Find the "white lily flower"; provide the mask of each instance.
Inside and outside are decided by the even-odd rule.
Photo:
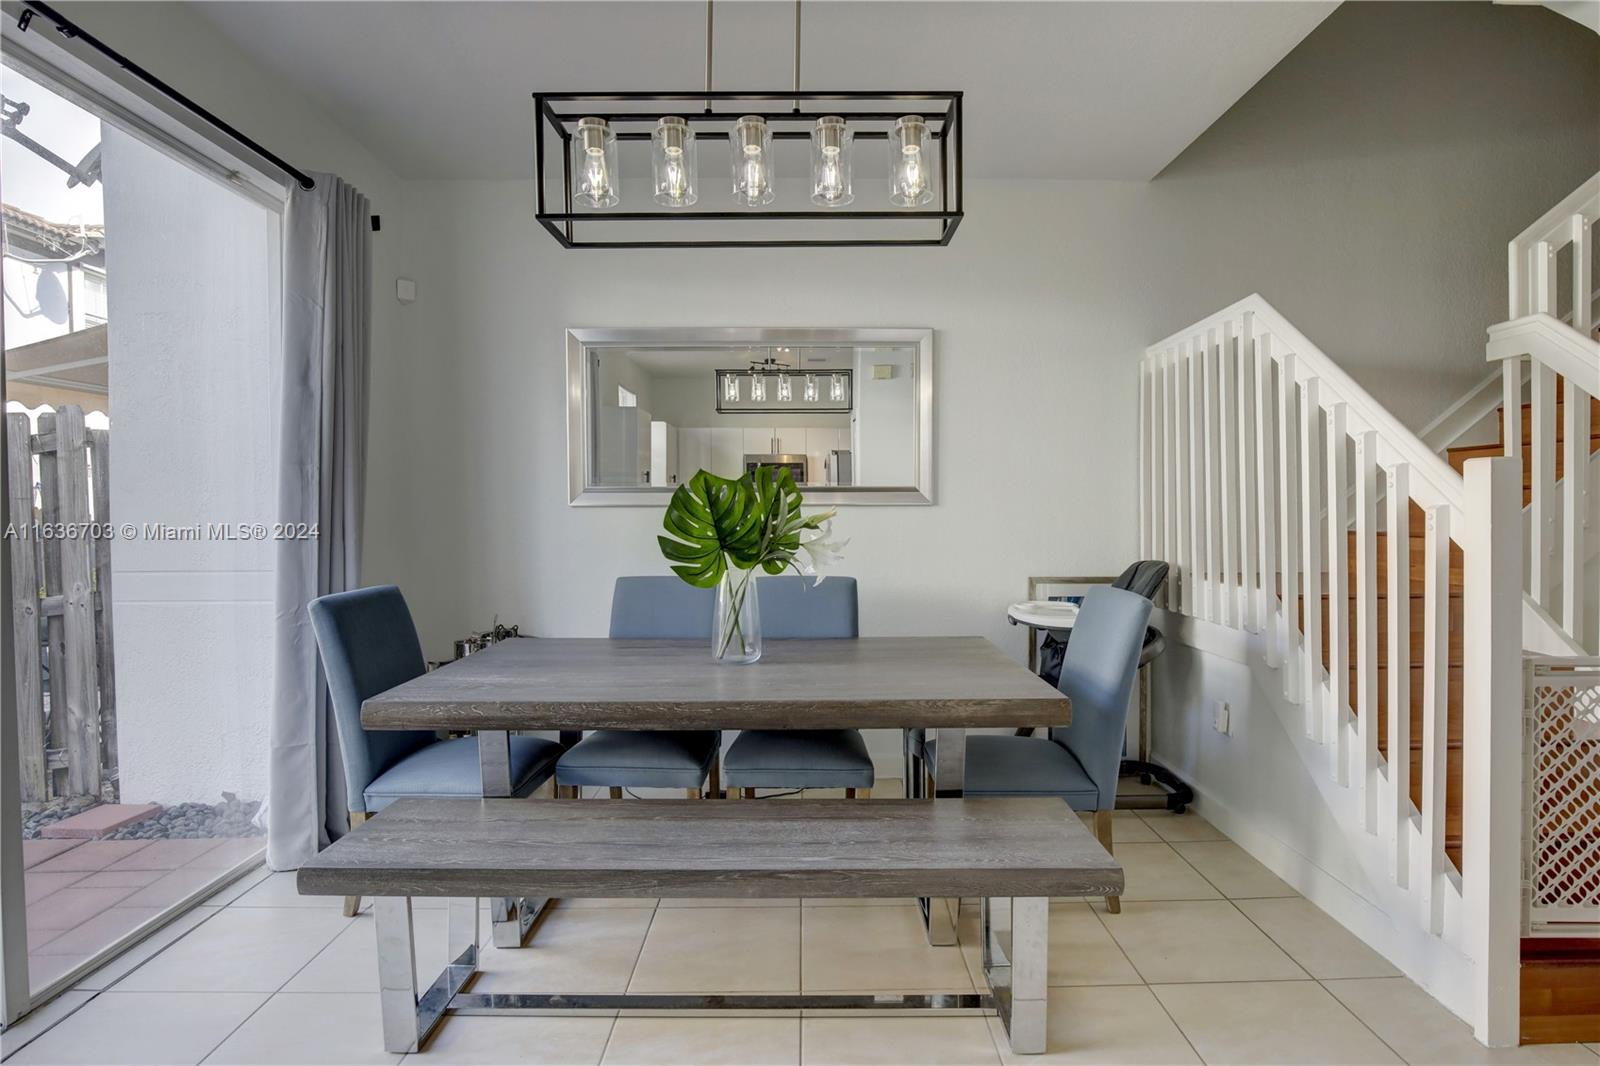
[[[794,565],[803,576],[815,576],[814,585],[819,585],[826,576],[824,571],[835,566],[843,559],[843,550],[849,543],[849,539],[833,539],[832,534],[832,521],[831,517],[814,529],[805,529],[800,532],[800,553],[794,558]]]

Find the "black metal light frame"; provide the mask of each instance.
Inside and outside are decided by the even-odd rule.
[[[962,92],[853,93],[790,91],[755,92],[687,91],[664,93],[535,93],[536,220],[565,248],[850,247],[934,247],[949,244],[963,216]],[[730,125],[742,115],[758,115],[771,123],[774,140],[808,140],[811,126],[820,116],[840,116],[848,122],[892,122],[910,109],[863,111],[859,104],[916,104],[928,123],[930,137],[940,144],[941,199],[938,210],[884,208],[875,210],[817,208],[806,210],[574,210],[570,144],[579,118],[599,117],[611,124],[619,141],[649,141],[654,124],[664,115],[682,116],[706,140],[727,140],[727,129],[703,129],[712,124]],[[827,236],[812,238],[716,238],[584,240],[580,228],[586,223],[672,222],[686,227],[698,222],[814,221],[819,227],[837,227],[843,221],[860,223],[922,221],[937,233],[926,238]],[[547,140],[559,139],[561,210],[550,210]],[[887,130],[854,129],[855,140],[884,140]],[[713,110],[714,104],[743,104],[739,109]],[[792,105],[781,110],[771,106],[779,101]],[[699,102],[700,108],[683,107],[685,102]]]

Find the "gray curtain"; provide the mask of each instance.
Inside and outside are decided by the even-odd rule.
[[[359,577],[366,447],[371,315],[371,241],[368,198],[334,175],[314,174],[315,189],[294,188],[287,205],[284,251],[284,358],[279,453],[279,522],[316,524],[316,537],[278,541],[274,689],[270,726],[269,792],[266,817],[269,867],[294,870],[345,829],[347,811],[335,731],[306,607],[317,596],[356,587]]]

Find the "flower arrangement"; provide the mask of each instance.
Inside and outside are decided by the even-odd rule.
[[[762,653],[753,579],[757,569],[775,575],[791,569],[820,583],[826,569],[840,560],[846,542],[833,539],[830,527],[837,511],[832,509],[807,516],[802,513],[803,497],[788,468],[761,467],[737,479],[721,478],[702,469],[674,491],[662,522],[668,534],[657,537],[662,553],[680,578],[694,587],[718,589],[713,655],[719,661],[754,662]]]

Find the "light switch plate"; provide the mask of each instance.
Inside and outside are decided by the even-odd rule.
[[[405,278],[398,278],[396,282],[396,291],[397,299],[403,303],[411,303],[415,301],[417,296],[417,288],[416,283],[413,279]]]
[[[1214,727],[1217,732],[1223,735],[1231,735],[1231,708],[1227,702],[1218,700],[1214,705]]]
[[[896,368],[894,364],[875,364],[871,367],[873,380],[885,380],[893,378]]]

